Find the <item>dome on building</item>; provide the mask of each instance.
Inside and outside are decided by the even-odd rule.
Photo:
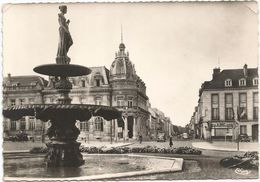
[[[125,79],[133,79],[135,76],[135,71],[134,66],[130,60],[129,59],[129,54],[127,53],[125,53],[125,46],[122,42],[119,46],[119,50],[116,54],[116,57],[111,66],[110,71],[110,75],[112,78]]]

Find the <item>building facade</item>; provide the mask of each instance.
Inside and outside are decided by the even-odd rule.
[[[142,79],[136,73],[135,68],[129,57],[129,53],[125,51],[125,45],[121,43],[109,71],[105,66],[97,67],[91,67],[91,74],[84,76],[68,78],[73,86],[70,95],[73,104],[90,104],[110,106],[115,107],[123,113],[121,118],[111,121],[107,121],[100,117],[92,117],[89,121],[79,122],[76,123],[81,132],[79,136],[79,140],[111,140],[115,141],[137,139],[140,134],[144,140],[151,139],[151,127],[155,127],[151,123],[151,114],[149,111],[149,99],[146,93],[146,86]],[[50,76],[48,82],[41,77],[33,76],[9,76],[5,78],[3,87],[4,107],[22,104],[46,104],[55,103],[58,97],[58,93],[54,88],[55,78]],[[24,117],[25,122],[17,121],[11,121],[5,118],[4,121],[4,132],[6,136],[12,136],[21,131],[33,136],[41,136],[40,134],[44,133],[50,125],[49,123],[44,124],[33,117]]]
[[[215,68],[213,71],[213,76],[211,81],[205,81],[202,85],[199,94],[198,106],[196,107],[191,120],[191,126],[194,130],[196,135],[204,139],[226,139],[235,140],[239,134],[246,134],[254,141],[258,140],[258,68],[248,68],[246,64],[242,69],[232,69],[220,70],[220,68]]]

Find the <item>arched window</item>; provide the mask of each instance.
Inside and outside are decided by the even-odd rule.
[[[95,120],[95,130],[98,131],[103,131],[103,119],[100,117],[96,117]]]
[[[230,79],[226,79],[225,82],[225,87],[231,87],[232,85],[232,80]]]
[[[239,80],[239,86],[246,86],[246,79],[243,78]]]
[[[89,126],[87,121],[82,121],[84,122],[80,122],[80,130],[83,131],[89,131]]]
[[[253,81],[253,85],[256,86],[258,85],[258,78],[254,78]]]

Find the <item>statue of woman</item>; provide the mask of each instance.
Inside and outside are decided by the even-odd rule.
[[[57,63],[66,64],[68,64],[70,60],[71,59],[67,56],[67,52],[68,52],[70,47],[73,43],[73,41],[70,34],[68,24],[69,26],[70,21],[66,19],[64,15],[67,13],[67,6],[63,5],[61,6],[59,6],[61,13],[58,14],[58,19],[60,27],[59,28],[59,34],[60,38],[58,48],[57,57],[56,59]]]

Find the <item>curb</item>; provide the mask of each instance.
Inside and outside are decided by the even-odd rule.
[[[20,153],[28,153],[31,151],[29,150],[18,150],[14,151],[3,151],[3,154],[7,154]]]
[[[255,150],[239,150],[239,151],[235,149],[221,149],[217,148],[209,149],[211,148],[206,148],[195,146],[192,144],[193,147],[198,149],[205,150],[217,151],[228,152],[248,152],[257,151]]]

